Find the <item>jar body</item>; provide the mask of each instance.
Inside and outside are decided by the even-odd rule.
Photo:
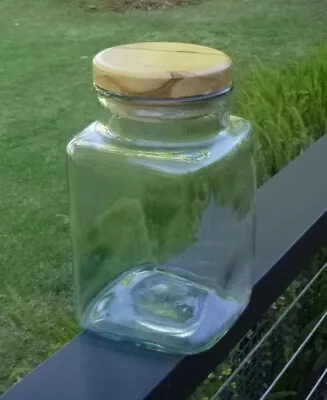
[[[82,327],[109,338],[137,343],[168,352],[190,354],[208,349],[228,330],[247,305],[251,294],[254,251],[254,207],[255,185],[254,146],[249,123],[237,117],[228,118],[225,128],[202,136],[197,119],[180,121],[178,131],[183,135],[191,131],[190,126],[196,127],[194,135],[197,139],[186,143],[170,140],[169,135],[160,142],[147,140],[146,133],[155,138],[154,131],[169,130],[173,126],[155,118],[141,123],[142,130],[136,123],[118,117],[120,132],[116,134],[114,119],[108,125],[98,122],[92,124],[68,144],[68,156],[75,291],[78,314]],[[132,140],[134,123],[137,139]]]

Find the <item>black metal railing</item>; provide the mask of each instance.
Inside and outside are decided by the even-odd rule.
[[[257,199],[257,221],[255,283],[253,295],[249,306],[235,325],[212,349],[199,355],[186,357],[166,355],[111,342],[83,332],[4,395],[1,400],[144,400],[172,400],[187,399],[191,396],[195,399],[231,399],[268,399],[274,392],[283,375],[302,352],[295,353],[301,344],[298,338],[293,338],[292,352],[284,360],[284,364],[276,368],[277,358],[270,361],[276,365],[272,372],[267,366],[266,373],[262,365],[267,361],[265,354],[267,343],[281,343],[281,334],[287,332],[286,315],[296,316],[296,310],[316,280],[325,270],[321,269],[305,280],[301,278],[314,258],[327,243],[327,136],[324,136],[260,188]],[[292,302],[285,302],[284,307],[276,306],[280,298],[288,294],[295,280],[302,282],[292,293]],[[322,386],[325,372],[321,371],[322,382],[318,376],[311,387],[303,396],[317,396],[316,386]],[[204,392],[213,380],[220,388],[207,395]],[[275,319],[265,319],[266,312],[272,313],[277,310]],[[261,368],[249,368],[249,363],[257,363]],[[324,320],[322,320],[313,333],[317,332]],[[268,326],[261,321],[269,321]]]

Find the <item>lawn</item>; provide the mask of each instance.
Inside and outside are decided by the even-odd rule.
[[[270,102],[267,108],[254,89],[258,80],[267,96],[279,87],[296,81],[298,85],[302,84],[301,76],[312,72],[313,58],[327,34],[326,14],[327,6],[325,0],[203,0],[200,4],[155,11],[137,11],[117,14],[103,9],[90,11],[79,5],[77,0],[0,0],[0,185],[1,191],[0,216],[0,391],[6,389],[37,364],[46,358],[77,332],[72,307],[71,256],[70,249],[65,147],[68,140],[96,117],[97,104],[91,86],[91,58],[98,50],[116,44],[135,41],[162,40],[188,41],[218,47],[228,52],[233,58],[244,94],[237,101],[240,112],[255,119],[258,125],[266,123],[265,115],[270,122],[267,133],[260,133],[261,155],[260,178],[264,180],[297,154],[322,132],[327,114],[326,100],[327,84],[321,89],[319,106],[306,105],[304,112],[317,112],[319,122],[310,130],[310,121],[294,112],[296,132],[288,131],[290,115],[285,115],[282,121],[273,114],[279,110],[278,102]],[[270,73],[266,81],[252,72],[255,64],[274,72],[284,67],[286,63],[303,59],[306,64],[287,79],[282,74]],[[307,81],[304,88],[310,96],[314,96],[311,81]],[[296,102],[297,96],[284,89],[291,102]],[[326,56],[320,70],[326,72]],[[317,83],[320,79],[318,74],[312,79]],[[280,129],[274,129],[274,120]],[[241,100],[247,102],[243,107]]]

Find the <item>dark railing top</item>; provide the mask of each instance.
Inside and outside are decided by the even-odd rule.
[[[327,160],[327,136],[324,136],[259,189],[257,200],[257,222],[255,279],[256,283],[250,305],[232,329],[210,351],[194,356],[182,357],[157,353],[111,342],[84,332],[75,338],[56,354],[36,369],[0,399],[4,400],[140,400],[147,399],[164,400],[185,399],[226,356],[243,336],[258,320],[266,310],[307,264],[315,253],[327,242],[327,186],[326,182]]]

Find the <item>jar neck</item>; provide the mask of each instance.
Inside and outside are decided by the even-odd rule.
[[[102,107],[102,114],[99,120],[100,130],[103,134],[122,140],[143,145],[180,146],[187,144],[197,145],[210,142],[222,131],[226,130],[230,120],[230,90],[216,95],[191,99],[175,99],[162,101],[133,99],[115,96],[97,89],[98,98]]]

